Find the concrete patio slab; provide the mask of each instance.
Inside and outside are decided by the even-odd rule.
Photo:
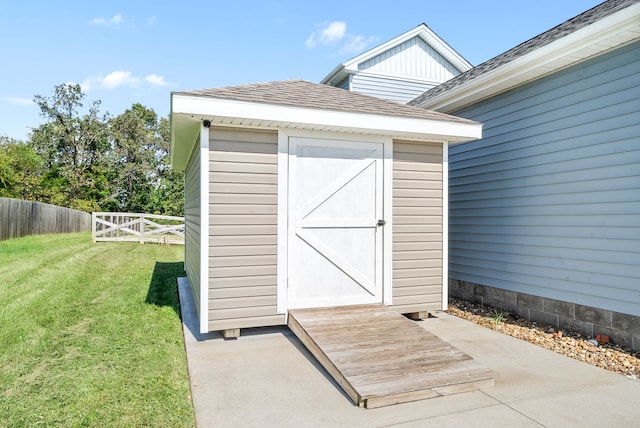
[[[640,419],[640,407],[636,404],[640,393],[640,382],[563,356],[443,313],[437,317],[417,323],[500,374],[493,388],[368,410],[356,407],[299,341],[286,327],[245,329],[237,340],[225,340],[218,333],[198,334],[197,317],[190,290],[185,281],[178,281],[192,395],[198,427],[391,427],[453,427],[547,427],[632,426]]]

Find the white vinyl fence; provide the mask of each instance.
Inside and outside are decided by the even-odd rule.
[[[148,242],[164,244],[184,244],[185,228],[184,217],[134,213],[124,213],[94,212],[92,216],[92,236],[94,242],[107,241],[129,241],[143,243]]]

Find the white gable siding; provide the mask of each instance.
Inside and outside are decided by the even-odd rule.
[[[351,91],[373,96],[380,98],[405,104],[429,89],[435,86],[435,84],[423,82],[405,80],[383,76],[371,75],[363,73],[352,75],[351,84]]]
[[[380,54],[358,65],[359,71],[363,71],[424,79],[440,83],[450,79],[460,73],[457,69],[423,40],[419,37],[415,37]]]
[[[640,43],[635,43],[461,110],[452,114],[484,122],[484,139],[450,148],[450,241],[450,278],[636,315],[640,315],[640,122]]]

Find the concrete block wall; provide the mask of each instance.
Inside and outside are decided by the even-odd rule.
[[[577,332],[592,338],[599,334],[608,335],[613,343],[640,352],[640,317],[602,309],[497,288],[449,278],[449,296],[497,308],[497,309],[514,313],[525,319],[551,325],[555,328]]]

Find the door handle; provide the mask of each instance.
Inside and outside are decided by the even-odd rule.
[[[386,223],[387,222],[383,219],[379,219],[377,222],[377,226],[384,226]]]

